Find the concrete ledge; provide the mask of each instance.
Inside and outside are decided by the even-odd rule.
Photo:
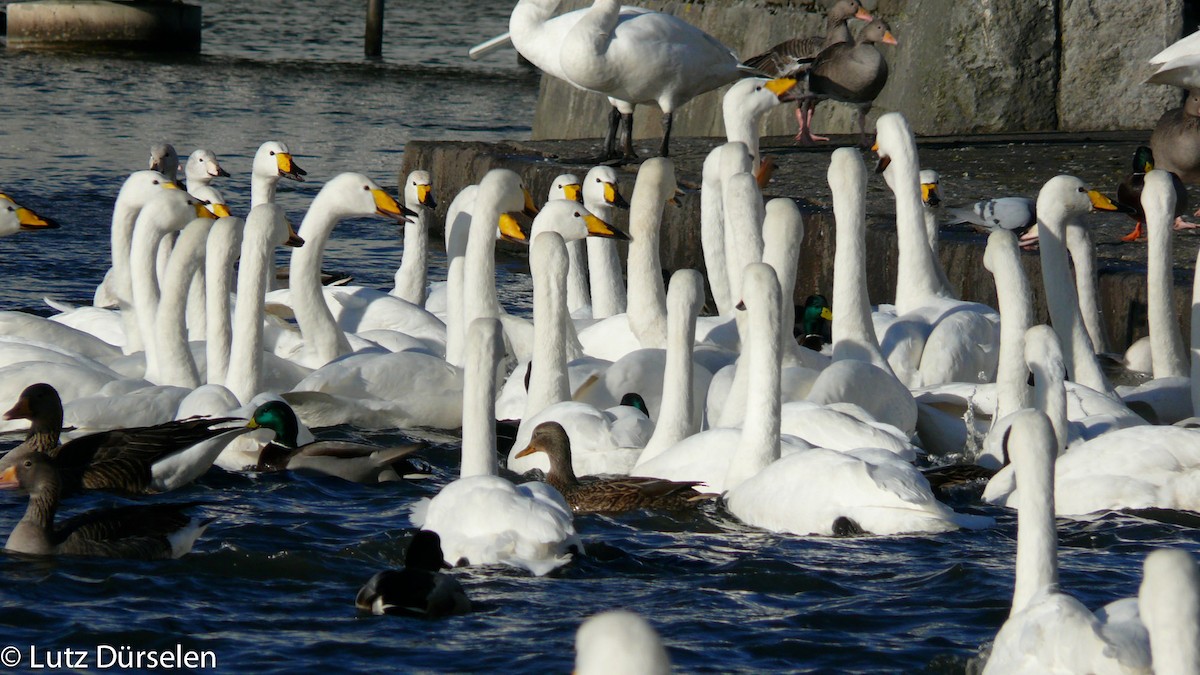
[[[6,36],[8,48],[86,47],[118,48],[156,51],[199,52],[201,44],[201,6],[177,2],[116,2],[101,0],[63,1],[44,0],[35,2],[8,4]]]
[[[1112,197],[1135,148],[1149,132],[1085,134],[1038,134],[919,138],[922,166],[941,171],[943,196],[949,205],[966,205],[980,198],[1013,195],[1035,196],[1046,180],[1060,173],[1073,173]],[[410,169],[430,170],[438,200],[438,222],[444,222],[446,208],[460,188],[476,182],[491,168],[509,168],[521,175],[537,200],[544,199],[552,180],[562,172],[585,174],[592,164],[574,159],[596,155],[600,143],[596,139],[580,141],[548,141],[484,143],[411,141],[406,145],[400,182]],[[779,167],[765,194],[769,197],[785,196],[796,200],[805,214],[805,235],[793,297],[798,303],[814,292],[832,294],[834,240],[830,196],[826,177],[831,150],[852,140],[846,136],[814,148],[796,147],[787,136],[763,139],[764,152],[773,156]],[[1132,228],[1132,221],[1122,214],[1093,214],[1087,221],[1097,248],[1101,306],[1111,346],[1121,349],[1146,333],[1145,242],[1121,245],[1118,238]],[[673,157],[679,182],[687,191],[680,208],[667,208],[662,232],[661,257],[666,271],[687,267],[704,270],[699,234],[700,172],[704,156],[723,139],[692,138],[673,139]],[[894,300],[897,259],[893,197],[881,178],[872,177],[868,190],[867,281],[872,304],[889,303]],[[942,229],[940,259],[961,298],[996,305],[994,281],[981,262],[987,237],[959,225]],[[1189,331],[1192,273],[1200,236],[1178,233],[1175,237],[1175,308],[1186,339]],[[1027,253],[1022,258],[1033,292],[1038,321],[1048,321],[1037,253]],[[632,195],[637,166],[618,167],[622,195]],[[638,151],[650,157],[652,140]],[[873,167],[875,156],[867,151],[864,159]],[[616,224],[627,226],[623,213]]]

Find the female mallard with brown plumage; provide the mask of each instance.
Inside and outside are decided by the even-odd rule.
[[[520,457],[537,452],[545,452],[550,458],[550,468],[545,481],[559,491],[575,513],[613,513],[645,508],[669,510],[689,509],[717,495],[698,492],[695,487],[703,483],[691,481],[682,482],[646,477],[591,477],[583,483],[576,476],[572,468],[570,439],[563,427],[555,421],[540,423],[534,430],[528,446],[515,456]]]

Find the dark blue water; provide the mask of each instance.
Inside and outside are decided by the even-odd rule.
[[[963,672],[1004,621],[1011,595],[1015,521],[1007,510],[967,505],[999,520],[992,530],[936,536],[826,540],[774,535],[742,526],[715,504],[685,519],[640,514],[576,519],[589,554],[543,579],[500,567],[456,570],[478,612],[437,622],[356,616],[352,602],[358,586],[380,568],[399,565],[408,535],[407,508],[453,478],[459,449],[454,437],[432,436],[436,478],[421,484],[351,485],[331,479],[227,474],[216,469],[193,487],[154,499],[199,501],[215,521],[191,554],[178,561],[152,563],[79,559],[35,560],[0,554],[0,648],[15,644],[26,661],[32,646],[43,662],[69,648],[87,651],[94,671],[97,646],[209,651],[222,671],[450,671],[565,672],[571,668],[574,631],[583,617],[620,606],[641,612],[662,633],[678,670],[708,672]],[[86,302],[108,263],[108,228],[111,203],[126,173],[145,167],[150,144],[169,140],[184,154],[201,145],[215,150],[233,176],[220,185],[238,212],[249,204],[249,161],[261,141],[287,141],[312,182],[282,184],[279,199],[297,222],[322,181],[346,170],[363,171],[393,189],[407,139],[527,138],[537,89],[537,77],[516,64],[511,52],[474,64],[463,57],[467,46],[503,30],[509,3],[415,2],[389,4],[384,60],[361,58],[361,2],[252,3],[205,1],[205,52],[195,57],[0,52],[0,187],[64,223],[60,230],[0,239],[0,308],[36,308],[44,295]],[[1112,513],[1093,522],[1060,522],[1062,585],[1092,608],[1136,593],[1145,554],[1158,545],[1200,549],[1200,536],[1187,527]],[[329,246],[326,268],[351,270],[364,285],[388,288],[402,251],[396,227],[376,219],[342,223]],[[525,305],[521,260],[502,265],[511,306]],[[20,495],[0,494],[0,533],[7,532],[25,507]],[[388,443],[405,434],[339,428],[325,432]],[[69,510],[92,508],[114,499],[92,494],[70,503]]]

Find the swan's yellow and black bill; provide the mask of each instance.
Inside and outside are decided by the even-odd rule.
[[[592,236],[622,240],[630,240],[630,237],[624,232],[616,228],[592,214],[586,214],[584,218],[587,228],[588,236]]]
[[[376,207],[377,214],[401,220],[411,217],[416,217],[418,214],[397,202],[394,198],[385,191],[381,189],[371,189],[371,193]]]
[[[418,202],[425,207],[433,209],[437,207],[434,197],[431,185],[423,184],[417,186],[417,190]]]
[[[276,153],[276,157],[278,170],[281,177],[286,177],[296,181],[303,182],[307,172],[300,168],[295,162],[289,153]]]
[[[204,219],[216,219],[217,217],[213,212],[208,209],[206,205],[202,202],[197,201],[194,205],[195,214],[197,218]]]
[[[938,191],[938,186],[934,183],[921,183],[922,196],[922,200],[931,206],[938,206],[941,200]]]
[[[515,217],[508,213],[502,213],[499,218],[498,227],[502,239],[516,243],[529,244],[529,233],[523,229]]]
[[[286,240],[284,245],[289,247],[296,248],[301,247],[305,244],[305,240],[299,236],[289,218],[286,222],[288,229],[288,239]]]
[[[14,465],[9,467],[2,472],[0,472],[0,489],[15,489],[19,487],[19,482],[16,475],[16,466]]]
[[[52,229],[58,228],[59,224],[52,219],[43,217],[39,215],[31,210],[24,207],[17,206],[16,213],[19,223],[20,229],[25,230]]]
[[[777,78],[767,82],[764,86],[782,100],[784,100],[784,97],[796,87],[797,80],[793,78]]]
[[[231,216],[231,212],[226,204],[210,204],[209,209],[218,217],[222,218]]]
[[[878,159],[875,169],[875,173],[879,174],[884,172],[889,165],[891,160],[890,156],[881,154]],[[878,152],[878,143],[873,146],[872,150]]]
[[[1087,194],[1094,208],[1098,210],[1113,211],[1119,210],[1119,207],[1106,196],[1095,190],[1089,190]]]
[[[604,199],[608,205],[618,208],[629,208],[629,204],[625,198],[621,195],[616,185],[610,182],[604,182]]]
[[[529,217],[533,217],[538,214],[539,210],[535,204],[531,195],[527,189],[522,188],[525,204],[522,212]]]
[[[562,187],[563,192],[566,199],[582,203],[582,186],[579,184],[567,184]]]

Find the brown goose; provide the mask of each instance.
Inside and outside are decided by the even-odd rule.
[[[544,452],[550,457],[550,468],[545,481],[559,491],[575,513],[614,513],[646,508],[669,510],[680,510],[694,507],[700,502],[718,495],[701,493],[694,489],[700,482],[679,482],[647,477],[591,477],[584,483],[575,476],[571,461],[570,439],[560,423],[550,421],[539,424],[534,430],[528,446],[514,457],[521,457],[537,452]]]
[[[828,9],[825,34],[793,38],[777,44],[766,51],[748,59],[744,62],[747,67],[771,78],[797,78],[806,73],[822,50],[839,43],[850,42],[852,38],[848,24],[850,18],[869,22],[874,18],[864,9],[858,0],[838,0]],[[799,106],[795,112],[799,128],[796,140],[808,143],[817,140],[829,140],[825,138],[812,136],[810,129],[812,106]]]
[[[887,23],[880,19],[875,19],[860,32],[857,41],[849,41],[835,44],[825,49],[817,56],[809,73],[809,95],[802,100],[802,107],[815,104],[824,99],[856,104],[859,110],[858,120],[862,143],[866,141],[866,117],[875,99],[886,83],[888,75],[887,61],[876,45],[880,43],[894,45],[898,44]],[[811,117],[811,111],[806,111],[806,117]],[[819,137],[811,136],[816,141]]]
[[[0,470],[10,467],[29,455],[43,453],[52,460],[61,475],[62,494],[66,496],[83,489],[107,489],[130,493],[164,492],[187,484],[208,470],[217,455],[234,437],[252,431],[235,418],[191,419],[174,421],[152,426],[113,430],[80,437],[59,445],[63,419],[62,402],[57,392],[50,384],[38,383],[25,388],[15,406],[3,415],[8,419],[30,419],[31,427],[25,441],[0,459]],[[240,423],[232,429],[228,423]]]
[[[1170,110],[1164,113],[1157,122],[1151,136],[1150,145],[1156,162],[1155,168],[1167,170],[1174,173],[1185,183],[1200,184],[1200,92],[1191,91],[1182,107]]]
[[[58,471],[46,455],[34,452],[0,473],[0,489],[24,488],[30,494],[27,510],[6,540],[5,550],[34,555],[73,555],[151,560],[177,558],[190,551],[195,541],[211,521],[191,517],[183,513],[194,504],[149,504],[97,510],[82,514],[55,526],[54,519],[62,489]]]

